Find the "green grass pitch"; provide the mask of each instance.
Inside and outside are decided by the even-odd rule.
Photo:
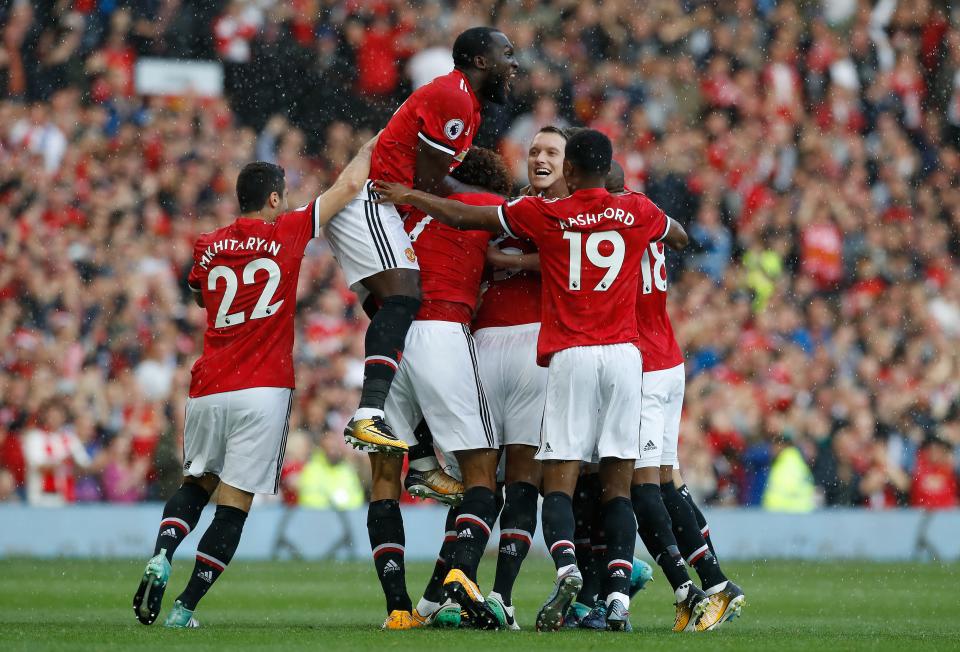
[[[380,632],[384,604],[371,563],[297,562],[234,563],[198,608],[199,630],[169,631],[159,625],[193,564],[182,560],[176,564],[160,621],[148,629],[135,621],[130,605],[143,561],[0,560],[0,650],[151,650],[199,652],[205,650],[439,650],[644,650],[799,650],[821,652],[852,649],[894,650],[908,652],[919,649],[960,649],[960,565],[929,564],[756,562],[725,565],[727,570],[747,591],[748,603],[742,618],[714,633],[672,635],[672,594],[661,575],[634,599],[631,610],[635,633],[621,634],[572,631],[538,634],[531,629],[537,608],[549,589],[553,571],[546,559],[532,559],[523,569],[515,596],[522,632],[440,631]],[[411,563],[407,576],[412,595],[418,596],[432,565]],[[481,572],[481,588],[489,591],[493,559],[487,557]]]

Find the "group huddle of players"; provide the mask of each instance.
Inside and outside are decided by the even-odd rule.
[[[633,557],[637,533],[675,591],[675,631],[710,631],[740,614],[745,594],[721,572],[703,517],[678,478],[677,443],[684,385],[683,359],[666,313],[665,246],[682,250],[687,233],[644,195],[626,190],[608,138],[596,131],[543,128],[535,135],[527,157],[530,186],[512,201],[508,168],[495,152],[472,146],[483,101],[503,103],[518,68],[509,38],[492,28],[473,28],[458,36],[453,49],[455,69],[414,92],[325,193],[297,210],[287,211],[283,169],[260,161],[244,167],[236,184],[241,217],[197,241],[189,284],[209,314],[203,354],[194,366],[184,432],[184,483],[165,505],[154,551],[133,600],[135,615],[146,625],[156,621],[177,546],[195,526],[214,489],[218,491],[216,516],[199,542],[194,572],[164,623],[171,627],[196,627],[195,606],[233,558],[254,493],[276,493],[293,396],[293,327],[300,262],[308,240],[324,233],[347,280],[370,314],[361,404],[344,432],[349,443],[370,453],[372,484],[367,526],[373,557],[387,603],[385,629],[402,630],[432,625],[519,630],[511,592],[535,533],[539,498],[543,536],[557,570],[553,588],[535,618],[537,631],[574,627],[630,631],[629,598],[649,577],[649,568]],[[435,571],[415,608],[408,595],[404,568],[404,531],[399,499],[403,489],[450,505]],[[477,584],[477,568],[498,519],[500,540],[494,589],[485,596]],[[696,569],[702,588],[689,579],[686,563]]]

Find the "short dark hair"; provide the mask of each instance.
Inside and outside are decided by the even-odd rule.
[[[505,197],[510,195],[512,188],[511,174],[501,156],[492,150],[475,146],[471,148],[461,164],[450,175],[455,179],[463,183],[476,186]]]
[[[543,133],[550,133],[558,135],[562,137],[565,141],[568,140],[568,134],[565,130],[555,126],[551,125],[545,125],[538,130],[536,134]]]
[[[455,68],[474,68],[474,57],[487,55],[493,43],[493,35],[501,30],[485,26],[480,26],[467,29],[458,36],[454,43],[452,52]]]
[[[584,173],[605,176],[609,173],[612,159],[612,144],[609,138],[600,132],[592,129],[583,129],[574,134],[568,139],[565,150],[565,160],[570,162],[577,170]]]
[[[282,167],[268,162],[258,161],[247,164],[242,170],[237,178],[236,189],[240,212],[245,214],[263,209],[271,193],[276,192],[282,196],[285,188],[285,173]]]

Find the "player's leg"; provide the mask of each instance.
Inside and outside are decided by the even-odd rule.
[[[596,465],[584,465],[578,479],[573,498],[573,506],[575,522],[574,543],[578,566],[583,574],[583,586],[577,599],[568,614],[567,625],[576,626],[588,615],[595,605],[597,596],[600,592],[601,576],[598,572],[599,566],[594,563],[595,559],[605,558],[605,543],[602,537],[602,521],[595,506],[600,502],[601,487]]]
[[[224,465],[226,430],[226,394],[187,399],[184,429],[184,463],[185,475],[183,484],[165,505],[153,555],[146,566],[133,600],[134,612],[140,622],[149,625],[158,617],[170,573],[173,554],[184,538],[195,528],[203,509],[219,482],[219,475]]]
[[[414,431],[417,443],[408,449],[408,471],[404,481],[404,487],[412,496],[420,498],[430,498],[448,505],[458,505],[463,497],[463,484],[441,468],[434,446],[434,440],[425,420],[421,422]]]
[[[364,299],[368,291],[377,300],[378,308],[372,316],[365,338],[365,372],[359,409],[345,430],[345,438],[353,445],[368,450],[399,453],[406,451],[407,446],[395,436],[384,418],[384,405],[404,349],[406,334],[419,308],[421,295],[419,269],[409,238],[403,228],[402,219],[393,205],[376,203],[368,182],[358,196],[323,228],[348,285]]]
[[[194,569],[186,587],[176,600],[174,607],[165,622],[165,627],[186,628],[198,626],[193,614],[199,602],[226,569],[231,561],[240,541],[243,527],[251,506],[254,494],[223,482],[219,484],[218,503],[213,521],[204,533],[198,545]]]
[[[159,614],[162,598],[170,575],[173,556],[178,546],[197,525],[202,511],[219,482],[219,478],[212,474],[206,474],[200,477],[185,476],[182,485],[165,504],[156,541],[153,555],[148,562],[133,600],[134,611],[141,623],[148,625],[153,623]]]
[[[680,493],[688,503],[694,513],[699,528],[712,554],[717,557],[716,552],[712,539],[710,527],[704,515],[686,486],[682,477],[675,463],[672,476],[674,484],[677,486]]]
[[[607,548],[603,578],[603,589],[607,628],[617,631],[627,631],[631,629],[629,621],[630,587],[633,568],[633,558],[636,522],[630,498],[630,489],[634,460],[611,457],[601,458],[600,471],[602,490],[600,507]]]
[[[575,526],[572,498],[580,473],[581,462],[591,462],[597,443],[598,429],[596,416],[600,408],[599,361],[594,347],[579,347],[558,352],[551,360],[548,373],[541,441],[537,456],[543,465],[543,501],[541,515],[544,539],[557,570],[555,586],[537,616],[537,630],[554,630],[560,627],[568,607],[578,595],[583,585],[582,573],[577,564],[574,542]]]
[[[453,544],[450,561],[451,569],[444,581],[445,597],[459,604],[467,612],[475,626],[485,629],[494,629],[500,627],[501,623],[486,601],[477,584],[477,569],[499,512],[495,494],[498,450],[494,448],[454,451],[462,475],[465,492],[455,520],[456,540]]]
[[[424,624],[429,624],[433,622],[444,625],[455,626],[459,624],[459,606],[452,610],[455,614],[455,622],[443,623],[435,620],[439,614],[443,601],[443,582],[451,567],[451,554],[457,535],[455,522],[458,511],[458,507],[449,507],[446,516],[442,544],[432,573],[422,597],[413,613],[415,619],[419,619]]]
[[[541,464],[535,459],[536,447],[520,444],[505,445],[504,454],[506,458],[505,497],[503,508],[500,514],[500,538],[496,571],[493,589],[488,599],[498,604],[503,609],[508,628],[519,629],[515,619],[515,613],[512,601],[512,590],[520,571],[521,566],[529,551],[536,528],[537,508],[542,469]]]
[[[210,412],[222,419],[222,462],[219,474],[218,505],[212,522],[199,542],[194,570],[184,592],[180,594],[164,625],[177,628],[197,626],[193,613],[198,603],[230,563],[237,548],[254,495],[258,493],[272,495],[278,492],[294,394],[290,388],[261,387],[223,393],[206,397],[216,407]],[[190,464],[191,471],[197,463],[194,458]]]

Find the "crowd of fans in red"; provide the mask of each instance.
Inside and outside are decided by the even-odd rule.
[[[687,485],[707,503],[758,505],[773,456],[787,445],[799,448],[825,505],[950,507],[958,504],[957,456],[960,426],[960,19],[935,0],[851,0],[839,2],[653,0],[640,12],[629,1],[525,0],[521,2],[254,0],[0,0],[0,499],[48,503],[164,499],[180,476],[179,442],[190,367],[201,345],[205,313],[191,304],[185,284],[194,237],[236,217],[233,181],[244,162],[269,159],[285,167],[292,204],[320,192],[411,89],[450,67],[449,45],[458,31],[475,24],[498,24],[514,41],[524,72],[509,106],[486,108],[479,144],[500,148],[524,184],[524,151],[536,129],[545,124],[589,125],[610,135],[631,188],[643,190],[688,228],[693,244],[683,256],[671,256],[671,313],[689,372],[680,454]],[[291,425],[328,451],[359,398],[365,320],[322,239],[308,249],[300,282],[297,356],[298,390]],[[223,99],[141,97],[135,93],[134,68],[141,57],[215,58],[224,62],[226,89]],[[303,447],[289,468],[300,469],[311,450]],[[363,460],[339,451],[341,462],[362,468]]]

